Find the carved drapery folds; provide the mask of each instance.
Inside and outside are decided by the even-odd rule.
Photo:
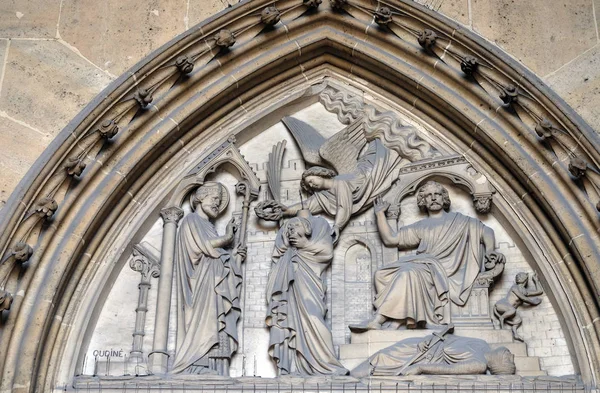
[[[372,26],[377,9],[375,2],[358,0],[324,2],[315,10],[308,2],[259,0],[243,3],[187,33],[132,69],[131,74],[118,80],[61,133],[52,149],[2,209],[0,244],[3,253],[2,278],[11,276],[7,284],[23,293],[25,301],[14,301],[0,343],[3,376],[1,390],[11,391],[15,387],[49,392],[59,386],[69,386],[77,363],[76,348],[84,336],[77,310],[90,310],[95,279],[103,280],[114,269],[111,250],[126,249],[127,234],[137,230],[143,217],[172,191],[170,180],[204,151],[197,145],[210,145],[227,134],[240,132],[257,120],[305,97],[316,100],[314,93],[328,77],[364,87],[384,105],[410,112],[441,129],[462,157],[493,177],[498,193],[493,196],[493,206],[514,220],[516,231],[537,258],[541,274],[553,288],[582,377],[589,386],[595,385],[599,367],[598,258],[598,197],[594,188],[600,159],[598,138],[565,104],[519,64],[460,26],[409,1],[385,1],[393,17],[384,27]],[[34,249],[22,276],[5,272],[17,260],[11,250],[21,241]],[[29,231],[33,223],[44,224],[46,218],[37,216],[35,203],[48,195],[60,206],[51,223]],[[281,11],[280,22],[265,30],[260,12],[270,5]],[[569,163],[575,155],[586,162],[585,174],[578,179],[569,172]],[[417,37],[427,29],[436,34],[435,44],[424,52]],[[488,207],[484,196],[474,196],[484,211]],[[230,50],[220,50],[218,39],[226,46],[234,37]],[[38,213],[47,217],[50,210],[46,204]],[[191,174],[188,185],[194,188],[195,174]],[[582,172],[583,164],[571,165]]]

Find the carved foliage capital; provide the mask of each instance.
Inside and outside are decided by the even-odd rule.
[[[160,268],[159,264],[151,260],[137,250],[133,249],[133,257],[130,262],[130,268],[135,271],[141,273],[143,280],[148,280],[152,277],[157,278],[160,274]]]
[[[162,209],[160,213],[162,218],[163,218],[165,224],[173,222],[177,224],[182,217],[183,217],[184,213],[182,209],[178,207],[172,206],[174,207],[170,207]]]
[[[38,202],[35,206],[35,211],[40,217],[48,219],[52,217],[58,208],[58,204],[53,198],[49,197],[44,197],[38,201]]]

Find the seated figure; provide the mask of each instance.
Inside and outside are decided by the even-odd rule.
[[[365,325],[350,327],[354,331],[387,328],[396,328],[404,324],[410,328],[425,327],[429,325],[441,325],[451,323],[450,302],[463,307],[469,298],[473,284],[479,273],[486,254],[493,252],[495,241],[493,230],[483,224],[480,220],[454,212],[447,212],[450,206],[448,191],[440,183],[429,181],[420,188],[417,195],[418,206],[428,212],[429,217],[413,224],[402,227],[396,232],[389,226],[385,214],[390,205],[379,197],[375,203],[376,220],[382,241],[387,247],[395,246],[402,250],[417,247],[416,254],[402,257],[398,260],[379,269],[374,276],[375,297],[374,304],[376,313],[373,319]]]
[[[516,369],[513,355],[507,348],[503,347],[492,350],[484,340],[451,335],[452,329],[448,329],[444,332],[435,333],[424,338],[408,338],[379,351],[350,372],[355,377],[380,376],[415,375],[423,374],[436,375],[465,375],[484,374],[489,370],[491,374],[502,375],[515,374]]]

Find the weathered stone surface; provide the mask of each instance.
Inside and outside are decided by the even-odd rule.
[[[32,0],[28,1],[16,0],[3,0],[0,4],[0,37],[5,38],[25,37],[30,38],[54,38],[56,34],[60,8],[60,0]]]
[[[421,4],[425,5],[434,10],[465,25],[469,25],[469,19],[468,0],[434,0],[433,2],[430,0],[414,0]]]
[[[596,44],[597,40],[595,24],[591,1],[586,0],[577,0],[573,1],[559,0],[553,1],[551,7],[545,0],[537,0],[525,2],[506,0],[473,0],[472,9],[473,29],[514,56],[538,74],[545,75],[557,69]]]
[[[141,2],[133,0],[124,1],[112,0],[67,0],[63,2],[59,31],[62,38],[75,47],[88,59],[100,67],[115,75],[122,73],[163,44],[185,30],[186,1],[176,1],[162,2],[154,0]]]
[[[111,78],[57,41],[11,41],[0,99],[0,109],[12,117],[22,121],[45,133],[55,135],[103,88],[110,82]]]
[[[597,36],[600,29],[600,0],[593,0],[594,8],[595,12],[595,16],[597,25]],[[600,36],[598,36],[599,42],[600,40]]]
[[[593,48],[593,49],[576,59],[571,63],[546,78],[546,82],[564,99],[598,132],[600,132],[600,112],[598,109],[600,106],[600,44]]]
[[[4,206],[6,200],[10,195],[15,187],[33,163],[40,155],[52,138],[49,134],[42,134],[8,119],[4,117],[0,116],[0,147],[0,171],[2,175],[0,178],[0,208]]]
[[[0,76],[3,75],[3,71],[4,67],[6,52],[9,42],[8,40],[0,39]],[[1,76],[0,78],[0,89],[1,87]]]
[[[234,5],[240,1],[234,0],[208,1],[204,0],[189,0],[189,6],[187,18],[188,18],[188,26],[192,27],[197,24],[225,9]]]

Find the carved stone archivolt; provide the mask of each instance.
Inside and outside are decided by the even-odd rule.
[[[385,193],[372,192],[395,205],[431,178],[469,192],[482,221],[497,217],[528,254],[549,298],[557,312],[580,381],[568,385],[574,389],[597,387],[600,368],[600,312],[597,302],[600,284],[598,221],[600,143],[593,131],[538,79],[518,63],[462,27],[411,1],[391,0],[379,6],[370,1],[354,0],[325,2],[294,0],[244,2],[183,34],[134,68],[89,105],[61,134],[2,209],[1,228],[0,302],[4,310],[0,343],[1,390],[20,392],[108,387],[123,390],[123,381],[73,378],[81,371],[90,320],[104,300],[103,295],[130,254],[123,256],[164,209],[165,224],[161,234],[161,267],[153,343],[154,377],[125,386],[155,387],[159,373],[169,369],[169,318],[177,228],[191,192],[203,184],[216,168],[228,168],[239,183],[239,215],[253,221],[249,202],[258,196],[259,180],[228,135],[236,135],[240,147],[283,118],[318,102],[333,112],[345,128],[362,116],[366,131],[377,131],[377,123],[393,130],[402,114],[420,126],[413,147],[433,163],[446,162],[429,168],[411,158],[398,168],[399,183]],[[362,231],[377,240],[373,221],[366,220],[339,227],[339,240]],[[340,345],[340,360],[346,362],[343,345],[386,343],[377,330],[353,335],[350,343]],[[487,342],[514,344],[510,330],[488,329]],[[406,213],[394,209],[384,218],[391,225]],[[252,233],[267,239],[278,223]],[[185,391],[187,382],[183,376],[168,387]],[[540,380],[518,381],[540,389]],[[400,330],[392,332],[394,343],[403,341]],[[490,305],[483,288],[476,299]],[[246,359],[246,370],[263,360]],[[364,358],[374,355],[364,345]],[[513,345],[510,350],[523,351],[524,346]],[[507,253],[505,268],[512,263]],[[362,150],[353,159],[366,156]]]

